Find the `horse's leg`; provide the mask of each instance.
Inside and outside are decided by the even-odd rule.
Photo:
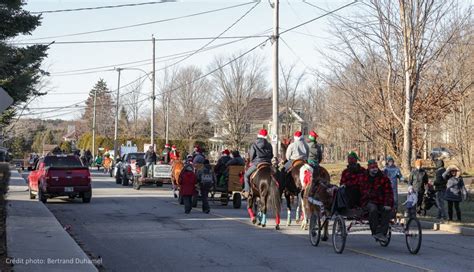
[[[285,192],[285,196],[287,207],[287,221],[286,225],[289,226],[290,226],[292,222],[291,219],[291,196],[289,192]]]
[[[250,217],[252,223],[255,224],[256,222],[256,220],[253,208],[254,204],[254,198],[249,195],[249,197],[247,201],[247,210]]]
[[[261,226],[264,227],[266,226],[267,220],[266,218],[267,210],[268,192],[263,191],[260,198],[261,211],[262,215]]]
[[[301,220],[299,219],[301,219],[300,212],[301,211],[300,206],[300,194],[298,193],[297,192],[296,199],[297,197],[296,202],[296,211],[295,220],[297,224],[299,224]]]

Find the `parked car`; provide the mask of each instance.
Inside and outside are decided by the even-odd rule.
[[[433,148],[430,154],[430,158],[434,161],[435,160],[444,159],[448,159],[452,156],[452,152],[446,148],[442,147],[436,147],[438,148]]]
[[[63,196],[68,196],[71,200],[77,197],[82,198],[83,203],[89,203],[92,197],[91,176],[88,167],[84,166],[79,158],[74,155],[47,155],[47,156],[40,158],[28,177],[28,183],[30,199],[34,199],[37,197],[41,202],[46,203],[48,198]]]
[[[115,175],[116,183],[124,186],[128,186],[130,181],[132,181],[137,174],[137,171],[140,172],[140,167],[145,164],[144,161],[145,153],[141,152],[133,152],[135,153],[130,153],[123,155],[121,159],[116,163]]]

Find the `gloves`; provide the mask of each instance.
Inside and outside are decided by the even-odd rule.
[[[389,206],[384,206],[384,210],[386,211],[390,211],[393,209]]]

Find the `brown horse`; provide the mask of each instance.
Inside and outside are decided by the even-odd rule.
[[[172,187],[174,198],[177,198],[178,196],[176,193],[177,190],[179,190],[179,182],[178,184],[180,174],[184,167],[184,163],[182,161],[178,160],[174,160],[172,164],[171,173],[171,177]]]
[[[308,201],[309,207],[309,213],[311,216],[311,225],[317,224],[317,228],[310,231],[317,231],[317,229],[324,229],[324,233],[322,239],[325,242],[328,238],[328,220],[323,219],[331,216],[331,208],[333,204],[334,198],[334,192],[337,186],[330,184],[330,180],[328,177],[324,177],[325,174],[318,177],[314,178],[310,186],[305,195],[305,199]],[[314,218],[320,219],[320,222],[314,222]],[[327,172],[324,168],[320,167],[322,169]],[[316,214],[320,216],[315,217]],[[322,222],[323,226],[320,226]]]
[[[308,189],[311,185],[313,180],[318,179],[327,180],[329,183],[330,177],[328,171],[324,168],[320,166],[313,168],[308,164],[301,160],[299,162],[298,160],[293,162],[293,165],[290,173],[291,177],[289,183],[293,182],[292,186],[296,187],[299,192],[297,195],[298,202],[297,215],[298,218],[299,214],[300,206],[303,215],[303,219],[301,222],[301,229],[307,229],[308,223],[309,206],[307,193]],[[288,210],[288,218],[291,218],[291,205]],[[288,204],[288,198],[287,201]]]

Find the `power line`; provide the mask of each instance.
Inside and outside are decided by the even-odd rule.
[[[42,42],[12,42],[11,45],[47,45],[49,44],[54,45],[77,44],[91,44],[114,43],[131,43],[146,42],[150,42],[152,39],[123,39],[121,40],[93,40],[71,41],[64,41]],[[226,39],[257,38],[261,38],[266,36],[250,35],[252,36],[226,36],[215,38],[217,37],[192,37],[170,38],[155,38],[155,41],[161,42],[178,41],[185,41],[208,40]]]
[[[253,0],[252,2],[248,2],[231,6],[201,12],[189,14],[181,16],[170,18],[135,24],[118,27],[109,28],[83,32],[76,33],[51,36],[44,37],[27,40],[27,41],[31,41],[57,38],[77,36],[91,34],[95,33],[99,33],[118,30],[131,28],[148,25],[177,20],[192,17],[198,16],[202,15],[221,11],[235,8],[248,5],[254,3]]]
[[[91,7],[79,8],[71,9],[51,10],[38,11],[29,13],[33,14],[56,13],[67,12],[83,11],[88,10],[109,9],[113,8],[132,7],[146,5],[161,4],[169,2],[175,2],[177,1],[169,0],[164,0],[162,1],[154,1],[146,2],[131,4],[110,5],[105,6]]]

